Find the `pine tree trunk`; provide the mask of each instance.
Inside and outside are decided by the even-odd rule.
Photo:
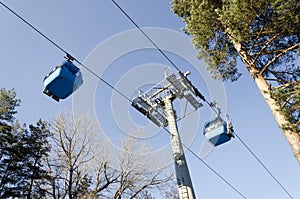
[[[288,122],[283,115],[279,112],[280,108],[279,104],[271,97],[270,89],[268,84],[264,78],[260,73],[259,75],[259,71],[255,65],[250,57],[248,57],[247,52],[243,49],[241,44],[233,41],[234,45],[242,60],[246,66],[249,72],[253,78],[257,86],[269,107],[276,121],[280,127],[281,127],[288,123]],[[298,133],[290,131],[291,130],[285,130],[281,128],[283,133],[291,147],[295,157],[297,160],[300,165],[300,137]]]

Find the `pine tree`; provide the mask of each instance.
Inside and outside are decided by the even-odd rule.
[[[198,57],[204,59],[208,65],[208,69],[211,73],[213,77],[225,81],[236,81],[240,76],[237,63],[239,57],[253,78],[266,102],[270,108],[275,119],[281,128],[290,145],[297,160],[300,164],[300,126],[299,121],[300,117],[299,96],[300,68],[299,63],[300,35],[300,4],[298,0],[290,0],[288,1],[280,0],[191,0],[172,0],[172,8],[177,16],[184,18],[183,20],[186,24],[184,31],[191,36],[195,48],[199,50]]]
[[[23,188],[22,186],[23,191],[22,195],[26,196],[28,198],[40,198],[45,197],[47,191],[46,188],[47,179],[49,178],[45,165],[46,165],[46,159],[51,148],[50,141],[51,135],[52,135],[48,129],[48,123],[40,119],[36,125],[29,125],[29,131],[23,134],[22,139],[22,146],[23,156],[25,159],[22,169],[19,175],[22,176],[22,181],[18,183],[23,184]]]
[[[1,89],[0,92],[0,166],[0,198],[40,198],[44,197],[46,192],[43,188],[45,181],[48,177],[44,166],[45,164],[45,158],[50,150],[49,139],[51,135],[48,129],[48,124],[40,119],[36,125],[30,125],[28,130],[25,124],[21,126],[15,119],[16,109],[20,104],[20,100],[16,98],[16,93],[12,90]]]
[[[11,173],[18,167],[13,167],[16,163],[16,154],[18,150],[19,145],[17,144],[18,140],[18,135],[16,135],[16,129],[20,130],[20,126],[18,123],[14,123],[15,119],[15,114],[17,113],[16,109],[20,104],[20,100],[16,98],[16,94],[14,90],[7,90],[1,87],[0,92],[0,198],[7,198],[11,196],[18,196],[14,192],[12,187],[8,185],[17,183],[18,179],[12,178]]]

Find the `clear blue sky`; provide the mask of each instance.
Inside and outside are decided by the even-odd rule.
[[[152,81],[163,78],[162,68],[170,65],[147,41],[138,31],[134,30],[134,26],[109,0],[71,1],[47,1],[29,0],[25,1],[9,0],[2,1],[22,16],[63,48],[97,72],[104,72],[100,76],[121,90],[129,98],[138,87],[145,88],[155,82],[144,83],[148,79]],[[72,97],[57,103],[42,93],[43,86],[42,81],[44,77],[52,68],[63,60],[64,54],[0,5],[0,55],[1,61],[0,86],[9,89],[14,88],[22,101],[17,117],[22,123],[34,123],[40,118],[47,120],[52,120],[60,109],[84,109],[86,104],[90,105],[104,133],[114,144],[118,146],[119,138],[127,134],[141,137],[153,144],[153,148],[158,152],[165,148],[169,152],[169,139],[166,133],[153,126],[140,114],[130,107],[124,98],[113,92],[107,87],[82,68],[84,76],[84,86]],[[153,27],[147,29],[149,33],[164,49],[169,50],[168,54],[183,72],[187,70],[192,71],[191,80],[209,99],[219,101],[224,110],[229,114],[233,122],[236,133],[240,136],[285,187],[294,198],[300,198],[299,180],[300,174],[300,168],[292,153],[288,144],[274,120],[267,106],[251,78],[247,73],[243,64],[239,63],[239,68],[243,75],[237,83],[223,83],[209,79],[208,74],[204,71],[205,63],[194,58],[196,53],[188,39],[180,30],[184,25],[180,19],[173,15],[168,1],[154,0],[133,0],[118,2],[141,27]],[[274,181],[243,146],[237,138],[230,142],[213,150],[204,160],[244,195],[251,199],[264,198],[281,199],[289,197]],[[232,199],[241,197],[192,155],[187,152],[187,159],[197,198],[210,199]],[[194,152],[198,153],[203,139],[202,130],[203,123],[211,118],[211,111],[205,106],[193,115],[183,119],[181,123],[182,129],[181,135],[182,139]],[[132,132],[125,132],[129,129],[134,130],[141,129],[142,133],[137,135]],[[155,68],[155,72],[151,73],[150,67]]]

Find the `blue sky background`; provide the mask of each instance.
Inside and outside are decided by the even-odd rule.
[[[169,52],[167,53],[182,71],[191,70],[191,80],[209,99],[223,102],[226,111],[232,119],[236,133],[240,136],[284,186],[294,198],[300,198],[299,180],[300,174],[300,168],[286,140],[282,134],[268,108],[251,77],[247,73],[243,64],[239,62],[239,68],[243,75],[237,83],[224,83],[211,80],[216,85],[221,85],[225,87],[225,95],[218,96],[218,90],[209,89],[210,85],[205,85],[206,81],[202,78],[203,74],[196,73],[201,69],[205,68],[205,63],[197,59],[191,67],[185,57]],[[0,57],[1,63],[0,86],[9,89],[14,88],[22,101],[17,117],[21,123],[34,123],[40,118],[51,121],[59,110],[74,108],[74,99],[70,98],[57,103],[42,93],[44,76],[56,65],[63,61],[64,54],[0,5]],[[133,24],[108,0],[72,1],[47,1],[29,0],[25,1],[7,0],[3,2],[26,19],[50,38],[78,59],[88,64],[93,62],[88,61],[93,49],[102,44],[113,36],[135,28]],[[269,198],[278,199],[289,198],[287,194],[280,188],[237,139],[214,149],[212,153],[203,160],[248,198]],[[123,109],[129,113],[132,120],[141,126],[152,126],[144,117],[129,106],[127,102],[89,74],[86,70],[82,69],[85,80],[84,84],[94,81],[96,88],[93,94],[94,111],[99,123],[103,124],[102,129],[114,144],[118,145],[120,139],[132,132],[124,132],[116,122],[114,97],[126,105]],[[141,27],[149,27],[166,28],[179,32],[185,24],[171,12],[169,1],[153,0],[149,1],[141,0],[117,1]],[[197,198],[210,199],[220,198],[225,199],[242,198],[189,152],[186,155]],[[112,62],[102,77],[107,81],[115,85],[135,67],[150,64],[160,67],[171,65],[154,49],[145,49],[124,54]],[[197,111],[197,115],[188,117],[181,121],[183,125],[197,119],[195,129],[190,130],[197,133],[180,132],[183,141],[187,140],[189,147],[198,154],[203,139],[202,128],[205,121],[211,118],[211,111],[206,106]],[[149,141],[155,150],[165,147],[170,151],[168,134],[155,127],[148,127],[158,132],[152,135],[145,135],[143,140]],[[146,39],[140,36],[113,46],[109,50],[113,52],[122,47],[128,42],[146,42]],[[163,33],[161,40],[170,41],[170,46],[177,43]],[[105,52],[97,58],[96,62],[101,65],[102,58],[108,56],[109,52]],[[182,45],[182,52],[190,52],[192,48],[191,42],[189,47]],[[124,91],[129,98],[135,92]],[[140,74],[139,78],[150,74]],[[217,96],[216,99],[210,99],[210,96]],[[193,57],[197,52],[192,50]],[[81,106],[77,100],[76,106]],[[76,94],[80,95],[81,89]],[[189,135],[192,139],[186,139]],[[123,88],[126,84],[119,87]]]

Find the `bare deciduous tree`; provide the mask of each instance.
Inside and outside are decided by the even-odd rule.
[[[65,114],[59,113],[53,123],[52,128],[54,134],[53,157],[49,161],[49,171],[52,175],[51,186],[52,184],[52,194],[54,198],[78,198],[81,194],[82,189],[86,189],[89,181],[87,174],[85,171],[86,164],[94,158],[91,149],[91,142],[92,136],[97,130],[95,123],[85,117],[81,116],[77,117],[73,114]]]
[[[119,157],[119,170],[120,174],[117,183],[117,187],[113,197],[115,199],[119,199],[123,197],[132,199],[133,198],[144,198],[145,191],[154,190],[156,189],[163,192],[167,189],[163,185],[169,184],[173,178],[173,174],[168,174],[162,169],[157,169],[158,164],[154,161],[150,155],[151,151],[150,146],[145,143],[140,143],[135,139],[131,138],[127,138],[122,142],[123,150]]]
[[[88,199],[95,198],[113,198],[117,199],[126,198],[145,198],[146,195],[152,198],[150,191],[164,195],[169,190],[169,186],[174,180],[173,176],[169,168],[161,169],[156,168],[155,161],[150,159],[151,156],[146,155],[151,152],[150,148],[147,144],[138,142],[138,140],[131,138],[124,139],[118,158],[117,165],[113,166],[113,160],[110,160],[109,148],[107,143],[97,143],[95,140],[98,130],[96,123],[91,120],[86,116],[81,115],[77,116],[73,114],[65,114],[59,113],[53,123],[52,130],[55,138],[53,144],[52,155],[48,160],[48,170],[51,176],[49,180],[50,191],[48,193],[49,197],[56,198],[84,198]]]

